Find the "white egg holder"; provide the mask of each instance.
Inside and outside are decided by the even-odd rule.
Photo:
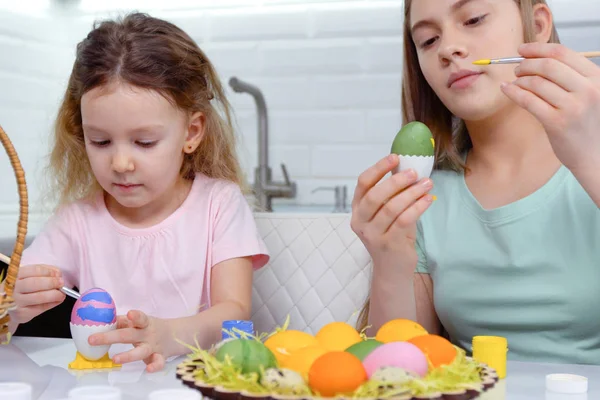
[[[433,169],[435,160],[434,156],[426,156],[404,155],[399,155],[399,166],[395,168],[392,172],[394,174],[402,171],[410,169],[414,170],[417,174],[417,181],[425,178],[429,178]]]
[[[88,340],[90,335],[98,333],[105,333],[116,329],[116,322],[108,325],[81,325],[70,323],[70,330],[76,349],[82,356],[91,361],[98,360],[108,353],[111,345],[101,345],[93,346],[89,344]]]
[[[261,393],[252,393],[245,391],[232,390],[221,386],[216,386],[206,382],[196,376],[195,372],[202,367],[199,363],[200,359],[184,361],[178,365],[176,375],[179,380],[186,386],[192,389],[198,390],[205,398],[217,400],[319,400],[323,399],[317,396],[280,394],[275,392],[269,394]],[[441,393],[436,393],[425,396],[415,396],[409,393],[402,395],[395,395],[390,399],[397,400],[470,400],[479,398],[483,393],[492,389],[499,380],[498,375],[494,369],[483,363],[479,363],[481,371],[481,384],[465,389],[458,388],[452,391]],[[355,397],[351,397],[337,396],[335,400],[381,400],[370,398],[360,399]],[[468,361],[475,362],[471,357],[467,357]]]

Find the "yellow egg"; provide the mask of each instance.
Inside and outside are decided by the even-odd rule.
[[[385,343],[402,341],[406,341],[418,336],[427,335],[428,333],[421,325],[414,321],[406,319],[395,319],[387,322],[381,326],[376,335],[375,339],[381,342]]]
[[[294,351],[291,355],[285,359],[283,365],[280,367],[289,369],[299,373],[305,380],[308,380],[308,373],[312,365],[316,359],[328,352],[325,348],[317,345],[313,345]]]
[[[363,340],[357,330],[347,323],[343,322],[332,322],[322,327],[315,336],[321,346],[330,351],[343,351],[349,347]]]
[[[315,337],[308,333],[296,330],[286,330],[275,333],[264,342],[265,346],[271,350],[275,356],[280,366],[284,366],[287,357],[297,350],[313,345],[317,345],[318,343]]]

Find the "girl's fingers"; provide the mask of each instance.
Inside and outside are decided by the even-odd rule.
[[[391,198],[377,213],[374,218],[372,223],[375,230],[378,232],[384,233],[389,230],[396,220],[413,204],[426,194],[433,186],[431,179],[422,179],[422,180],[405,190]]]
[[[405,211],[398,216],[393,222],[388,231],[389,235],[395,235],[398,230],[403,230],[415,224],[421,216],[429,207],[433,203],[434,197],[430,194],[426,194],[408,207]]]
[[[527,59],[523,61],[516,67],[515,71],[516,77],[537,76],[544,78],[543,80],[569,92],[576,92],[581,90],[589,84],[589,80],[567,65],[558,60],[550,58],[545,58],[541,59]]]
[[[520,45],[519,52],[523,57],[530,58],[553,58],[565,64],[583,76],[588,77],[600,76],[600,68],[593,62],[577,52],[561,44],[543,43],[536,42]]]
[[[18,311],[20,319],[24,318],[28,321],[49,310],[61,304],[62,301],[40,304],[24,307],[19,308]]]
[[[360,221],[371,221],[376,215],[380,209],[386,205],[389,200],[412,184],[416,180],[417,176],[413,170],[406,170],[393,175],[367,192],[360,202],[356,211]]]
[[[390,172],[398,165],[399,161],[398,155],[391,154],[377,162],[377,163],[366,170],[359,176],[352,203],[352,208],[359,204],[365,194],[383,178],[386,174]]]
[[[25,294],[21,293],[15,293],[15,300],[18,307],[28,307],[35,306],[48,303],[62,303],[66,297],[65,294],[56,289],[51,290],[39,291],[38,292]]]
[[[119,315],[121,316],[117,316],[117,329],[132,328],[133,328],[133,324],[131,322],[127,317],[128,316]]]
[[[60,277],[61,273],[60,269],[51,266],[43,265],[29,265],[25,266],[20,267],[17,275],[18,279],[23,279],[33,277]]]
[[[504,83],[502,86],[503,93],[519,106],[532,114],[542,123],[553,120],[554,116],[557,111],[554,107],[533,93],[514,84],[508,83]]]
[[[557,109],[564,109],[569,106],[569,104],[573,102],[572,95],[551,81],[539,76],[525,76],[517,79],[513,84],[523,89],[532,93],[545,102]]]
[[[155,372],[162,370],[165,366],[165,361],[166,363],[164,356],[158,353],[153,353],[151,356],[143,361],[147,364],[146,371],[150,373]]]
[[[113,362],[119,364],[123,364],[131,362],[140,361],[145,359],[149,357],[152,353],[149,344],[143,343],[131,350],[117,354],[113,358]]]
[[[128,312],[127,317],[131,322],[135,328],[143,329],[147,327],[149,323],[149,319],[146,314],[140,311],[136,310],[132,310]]]
[[[30,277],[18,280],[15,286],[17,292],[24,294],[34,293],[44,291],[61,288],[64,284],[63,279],[58,277],[37,276],[35,277]]]
[[[125,328],[121,329],[116,329],[112,331],[101,333],[94,334],[89,337],[88,342],[92,345],[110,345],[119,343],[128,344],[133,344],[141,342],[141,337],[139,330],[132,328]]]

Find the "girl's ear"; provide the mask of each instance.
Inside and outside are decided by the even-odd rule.
[[[184,147],[183,151],[188,154],[193,153],[197,149],[201,142],[203,138],[205,131],[205,123],[206,119],[204,114],[201,112],[195,112],[191,117],[187,129],[187,134],[186,139],[184,143]]]
[[[533,18],[535,38],[535,42],[547,43],[550,39],[552,33],[553,27],[553,17],[548,5],[544,4],[536,4],[533,8]]]

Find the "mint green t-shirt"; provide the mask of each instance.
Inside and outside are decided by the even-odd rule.
[[[419,255],[418,272],[429,273],[434,283],[434,297],[436,312],[454,343],[470,352],[472,337],[478,335],[502,336],[508,338],[509,360],[569,363],[600,364],[600,211],[569,170],[562,166],[546,184],[534,193],[509,205],[490,210],[484,210],[467,187],[462,172],[436,171],[432,174],[434,193],[438,198],[421,218],[418,224],[417,250]]]

